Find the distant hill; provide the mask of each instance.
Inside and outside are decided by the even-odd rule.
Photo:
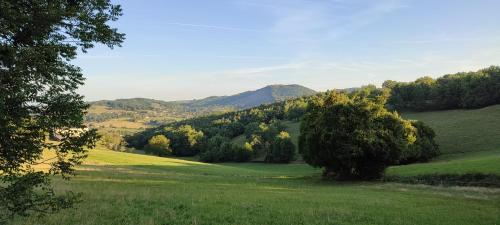
[[[249,91],[230,96],[216,96],[198,100],[172,101],[166,101],[143,98],[136,98],[109,100],[105,100],[90,102],[91,106],[86,117],[86,122],[94,127],[129,128],[140,128],[149,127],[189,118],[206,115],[250,108],[264,104],[272,103],[298,97],[315,94],[315,91],[299,85],[272,85],[253,91]]]
[[[155,110],[169,108],[167,109],[188,110],[186,111],[213,108],[225,108],[244,109],[285,100],[298,97],[312,95],[317,92],[313,90],[299,85],[270,85],[254,91],[249,91],[234,95],[228,96],[214,96],[198,100],[176,101],[170,101],[172,102],[143,98],[137,98],[110,100],[103,100],[90,103],[92,105],[105,106],[113,109],[132,110]]]
[[[203,107],[218,106],[233,107],[239,109],[245,109],[250,108],[264,104],[267,104],[282,101],[287,99],[300,97],[312,95],[317,92],[313,90],[299,85],[270,85],[263,88],[253,91],[249,91],[234,95],[230,96],[219,96],[209,97],[204,99],[198,100],[194,100],[185,104],[194,107]]]

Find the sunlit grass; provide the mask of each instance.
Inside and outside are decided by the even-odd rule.
[[[428,163],[423,163],[391,167],[385,172],[389,175],[408,176],[412,176],[424,174],[454,174],[477,173],[495,174],[500,175],[500,150],[496,151],[475,152],[459,154],[447,155],[441,157]]]
[[[423,121],[434,129],[437,135],[436,140],[440,146],[442,153],[446,154],[450,154],[468,152],[487,151],[500,150],[500,105],[495,105],[486,108],[473,110],[455,110],[415,113],[403,113],[404,118],[415,119]]]
[[[468,189],[433,187],[428,186],[361,182],[334,182],[321,180],[320,170],[312,168],[305,164],[295,164],[283,165],[252,163],[207,164],[183,159],[165,158],[101,150],[93,150],[89,156],[89,160],[78,169],[78,176],[69,182],[54,179],[58,191],[72,190],[83,193],[83,201],[77,208],[63,211],[40,219],[35,217],[25,219],[19,218],[12,224],[42,224],[46,225],[65,224],[247,224],[495,224],[500,223],[500,192],[495,189]]]

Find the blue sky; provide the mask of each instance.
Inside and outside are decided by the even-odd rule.
[[[496,0],[380,0],[182,0],[122,0],[113,2],[122,5],[125,14],[114,25],[127,35],[122,47],[111,50],[103,46],[99,46],[80,56],[75,61],[82,69],[88,81],[79,91],[89,100],[143,97],[166,100],[175,100],[199,98],[215,95],[228,95],[255,89],[271,84],[299,84],[321,91],[329,89],[353,87],[368,84],[380,85],[385,79],[408,81],[426,75],[435,77],[454,72],[474,70],[492,65],[500,65],[500,1]]]

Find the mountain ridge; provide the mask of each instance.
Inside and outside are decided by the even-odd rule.
[[[210,96],[205,98],[189,100],[169,101],[159,100],[147,98],[133,98],[109,100],[102,100],[90,102],[91,105],[99,105],[114,108],[130,110],[142,110],[166,107],[208,108],[217,107],[240,109],[245,109],[250,108],[264,104],[269,104],[293,98],[316,94],[316,91],[306,87],[296,84],[285,85],[281,84],[275,84],[273,85],[268,85],[262,88],[256,90],[243,92],[238,94],[223,96]]]

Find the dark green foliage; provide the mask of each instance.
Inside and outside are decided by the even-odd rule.
[[[162,133],[166,136],[171,140],[172,152],[173,156],[193,156],[199,153],[202,143],[204,135],[203,132],[197,130],[188,125],[184,125],[175,129],[169,128],[164,129]]]
[[[299,99],[290,100],[286,101],[284,107],[284,115],[287,120],[297,121],[300,120],[305,113],[307,108],[307,103],[306,98],[297,98]]]
[[[200,160],[206,162],[243,162],[247,161],[251,158],[252,154],[251,149],[245,148],[241,146],[238,146],[230,142],[230,140],[221,136],[215,136],[208,140],[204,150],[200,155]]]
[[[468,173],[466,174],[427,174],[415,176],[387,176],[383,178],[383,181],[390,182],[397,182],[415,184],[440,185],[443,186],[465,186],[488,187],[493,187],[500,188],[500,176],[495,174],[473,173]]]
[[[290,136],[287,132],[282,131],[279,135],[277,135],[271,144],[271,145],[265,158],[265,161],[271,163],[288,163],[293,160],[295,159],[295,146],[292,142]]]
[[[283,111],[284,103],[276,103],[271,105],[264,105],[251,109],[233,112],[229,112],[224,114],[214,115],[189,119],[163,126],[146,130],[132,135],[126,136],[125,139],[130,147],[134,147],[139,149],[143,148],[151,137],[157,134],[165,134],[172,142],[172,147],[175,155],[178,148],[176,145],[177,141],[173,132],[181,127],[188,125],[198,131],[202,132],[205,139],[209,139],[218,135],[230,139],[245,134],[249,140],[256,138],[263,140],[262,145],[255,149],[268,149],[263,146],[270,143],[279,132],[286,129],[279,121],[284,119],[284,113]]]
[[[479,108],[500,103],[500,67],[492,66],[491,67],[474,72],[461,73],[446,75],[435,80],[429,77],[420,78],[413,82],[404,82],[386,81],[383,86],[391,90],[391,96],[388,101],[388,106],[398,110],[414,110],[419,111],[449,109],[458,109],[467,108],[465,109]]]
[[[159,133],[163,133],[172,140],[172,145],[175,153],[177,148],[175,145],[176,141],[174,136],[170,136],[166,130],[175,130],[184,125],[188,125],[202,132],[206,141],[216,136],[224,137],[230,140],[243,135],[246,140],[247,148],[252,150],[252,158],[255,160],[266,160],[266,156],[273,152],[272,145],[275,141],[276,136],[281,132],[287,130],[281,121],[286,119],[291,120],[299,120],[307,110],[311,102],[314,104],[323,102],[331,93],[323,93],[313,96],[290,99],[284,102],[275,103],[270,105],[264,105],[254,108],[233,112],[189,119],[156,128],[150,129],[125,138],[131,147],[142,148],[147,144],[147,140],[154,135]],[[347,94],[343,94],[353,101],[364,101],[383,106],[386,102],[389,95],[389,89],[379,89],[372,85],[352,90]],[[415,147],[412,152],[420,156],[420,151],[428,150]],[[272,159],[271,154],[268,158],[268,162],[281,161]],[[207,155],[217,151],[207,151],[205,158],[212,158]]]
[[[155,135],[149,140],[147,146],[146,144],[145,150],[147,153],[156,155],[161,156],[167,156],[172,154],[172,150],[170,146],[170,140],[163,135]]]
[[[84,112],[88,107],[76,90],[84,81],[80,68],[68,63],[75,58],[79,49],[85,52],[96,43],[101,43],[111,47],[118,45],[124,40],[124,36],[106,23],[117,20],[121,13],[121,8],[108,0],[92,1],[43,0],[35,1],[3,0],[0,4],[0,171],[2,175],[0,183],[0,221],[15,215],[26,215],[31,212],[50,212],[70,206],[75,198],[56,195],[52,189],[49,180],[49,175],[62,174],[65,178],[72,174],[74,166],[80,163],[87,153],[85,146],[93,147],[97,139],[96,130],[85,130],[83,123]],[[35,172],[32,166],[39,163],[44,148],[57,154],[48,173]],[[61,141],[57,143],[46,142],[46,134],[60,133]]]
[[[426,162],[440,154],[439,148],[434,139],[436,135],[432,128],[431,128],[420,121],[411,121],[411,125],[416,128],[416,141],[405,150],[402,155],[399,164],[406,164],[418,162]]]
[[[324,97],[311,100],[309,112],[305,115],[301,125],[301,132],[299,142],[300,152],[306,162],[316,167],[324,167],[326,175],[332,175],[338,179],[375,179],[381,177],[386,167],[398,162],[402,152],[410,145],[414,143],[416,138],[415,130],[408,121],[403,120],[400,116],[385,109],[382,103],[378,103],[365,98],[349,98],[346,94],[331,92]]]

